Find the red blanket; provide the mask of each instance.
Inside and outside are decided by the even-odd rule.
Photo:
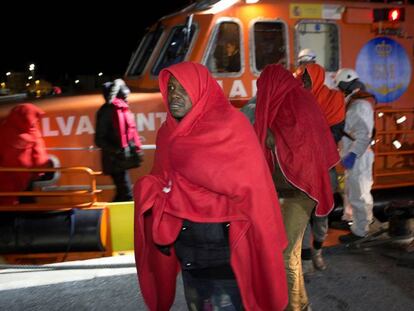
[[[169,113],[165,122],[158,132],[154,167],[152,173],[136,183],[134,191],[135,201],[135,253],[139,280],[143,296],[150,310],[168,310],[174,301],[176,280],[179,266],[175,255],[165,256],[153,244],[167,245],[175,242],[184,218],[196,222],[230,222],[230,237],[231,265],[235,273],[245,309],[250,310],[283,310],[287,303],[287,287],[282,252],[287,243],[279,205],[270,173],[255,134],[247,119],[228,102],[219,86],[204,66],[187,62],[174,65],[162,71],[159,77],[161,91],[167,108],[167,82],[172,74],[188,92],[193,104],[192,110],[178,123]]]
[[[317,216],[324,216],[330,212],[334,204],[328,171],[339,161],[339,155],[334,141],[323,115],[311,93],[304,89],[291,73],[279,65],[269,65],[262,72],[257,82],[257,100],[255,116],[255,128],[269,165],[273,172],[274,166],[271,151],[264,145],[268,127],[275,135],[275,153],[282,171],[288,181],[306,193],[317,202],[316,211]]]
[[[26,103],[15,106],[0,126],[0,132],[2,136],[2,141],[0,145],[0,166],[8,167],[36,168],[46,166],[48,159],[44,142],[38,127],[39,117],[45,113],[33,104]],[[36,177],[38,174],[11,172],[9,173],[0,173],[0,191],[14,192],[26,190],[32,178]],[[17,198],[13,197],[0,197],[0,204],[12,204],[17,203]]]

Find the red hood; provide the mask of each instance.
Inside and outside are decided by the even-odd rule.
[[[167,121],[167,126],[173,130],[178,124],[169,111],[167,95],[167,87],[168,81],[171,75],[175,77],[185,89],[191,100],[192,104],[192,108],[190,112],[180,123],[180,128],[176,134],[184,135],[184,132],[188,132],[199,119],[205,114],[211,111],[214,112],[230,105],[221,88],[216,81],[211,76],[208,70],[206,70],[204,66],[189,62],[185,62],[170,67],[160,73],[159,78],[160,90],[164,100],[168,114]],[[186,75],[182,74],[184,67],[185,69]]]
[[[14,107],[10,112],[5,121],[8,127],[13,127],[17,132],[22,133],[29,133],[33,131],[38,131],[38,123],[41,116],[45,113],[41,109],[34,105],[30,103],[23,103],[25,104],[20,104]]]

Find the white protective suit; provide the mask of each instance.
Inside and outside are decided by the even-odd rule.
[[[351,102],[347,108],[345,123],[345,132],[355,139],[353,140],[345,136],[341,139],[343,144],[342,157],[346,156],[350,152],[356,153],[357,157],[353,168],[345,170],[345,198],[344,202],[348,203],[352,208],[353,223],[350,230],[356,235],[360,236],[364,236],[368,234],[370,224],[373,218],[373,198],[370,191],[372,187],[373,181],[372,173],[374,158],[374,153],[370,147],[374,122],[374,112],[371,104],[367,100],[361,99],[356,99]]]

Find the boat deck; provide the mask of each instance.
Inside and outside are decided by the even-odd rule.
[[[139,288],[134,267],[134,258],[132,254],[127,255],[80,261],[54,264],[55,267],[67,268],[63,270],[0,270],[0,305],[2,310],[26,310],[30,311],[75,310],[146,310]],[[412,310],[414,303],[414,268],[400,265],[398,260],[389,257],[389,250],[383,247],[369,250],[350,250],[342,246],[338,245],[329,247],[325,251],[325,257],[329,266],[326,271],[316,273],[306,280],[306,285],[313,310],[322,311],[346,311],[350,310],[383,311]],[[178,278],[176,299],[172,311],[186,310],[181,281]],[[123,268],[114,268],[90,269],[89,265],[121,265]],[[409,258],[412,265],[414,260],[414,253],[406,253]],[[78,267],[72,270],[68,269],[68,265]],[[124,267],[128,263],[132,267]]]

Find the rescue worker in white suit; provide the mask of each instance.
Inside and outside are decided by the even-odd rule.
[[[345,169],[345,197],[352,208],[353,223],[349,234],[338,237],[342,243],[352,243],[366,236],[369,231],[369,227],[373,220],[373,198],[371,194],[371,190],[373,182],[372,171],[374,159],[374,154],[371,148],[371,143],[374,126],[374,112],[372,100],[376,101],[373,95],[366,92],[364,84],[359,80],[359,76],[355,70],[347,68],[343,68],[338,71],[335,77],[335,82],[337,86],[346,96],[346,102],[345,135],[342,139],[342,163]]]

